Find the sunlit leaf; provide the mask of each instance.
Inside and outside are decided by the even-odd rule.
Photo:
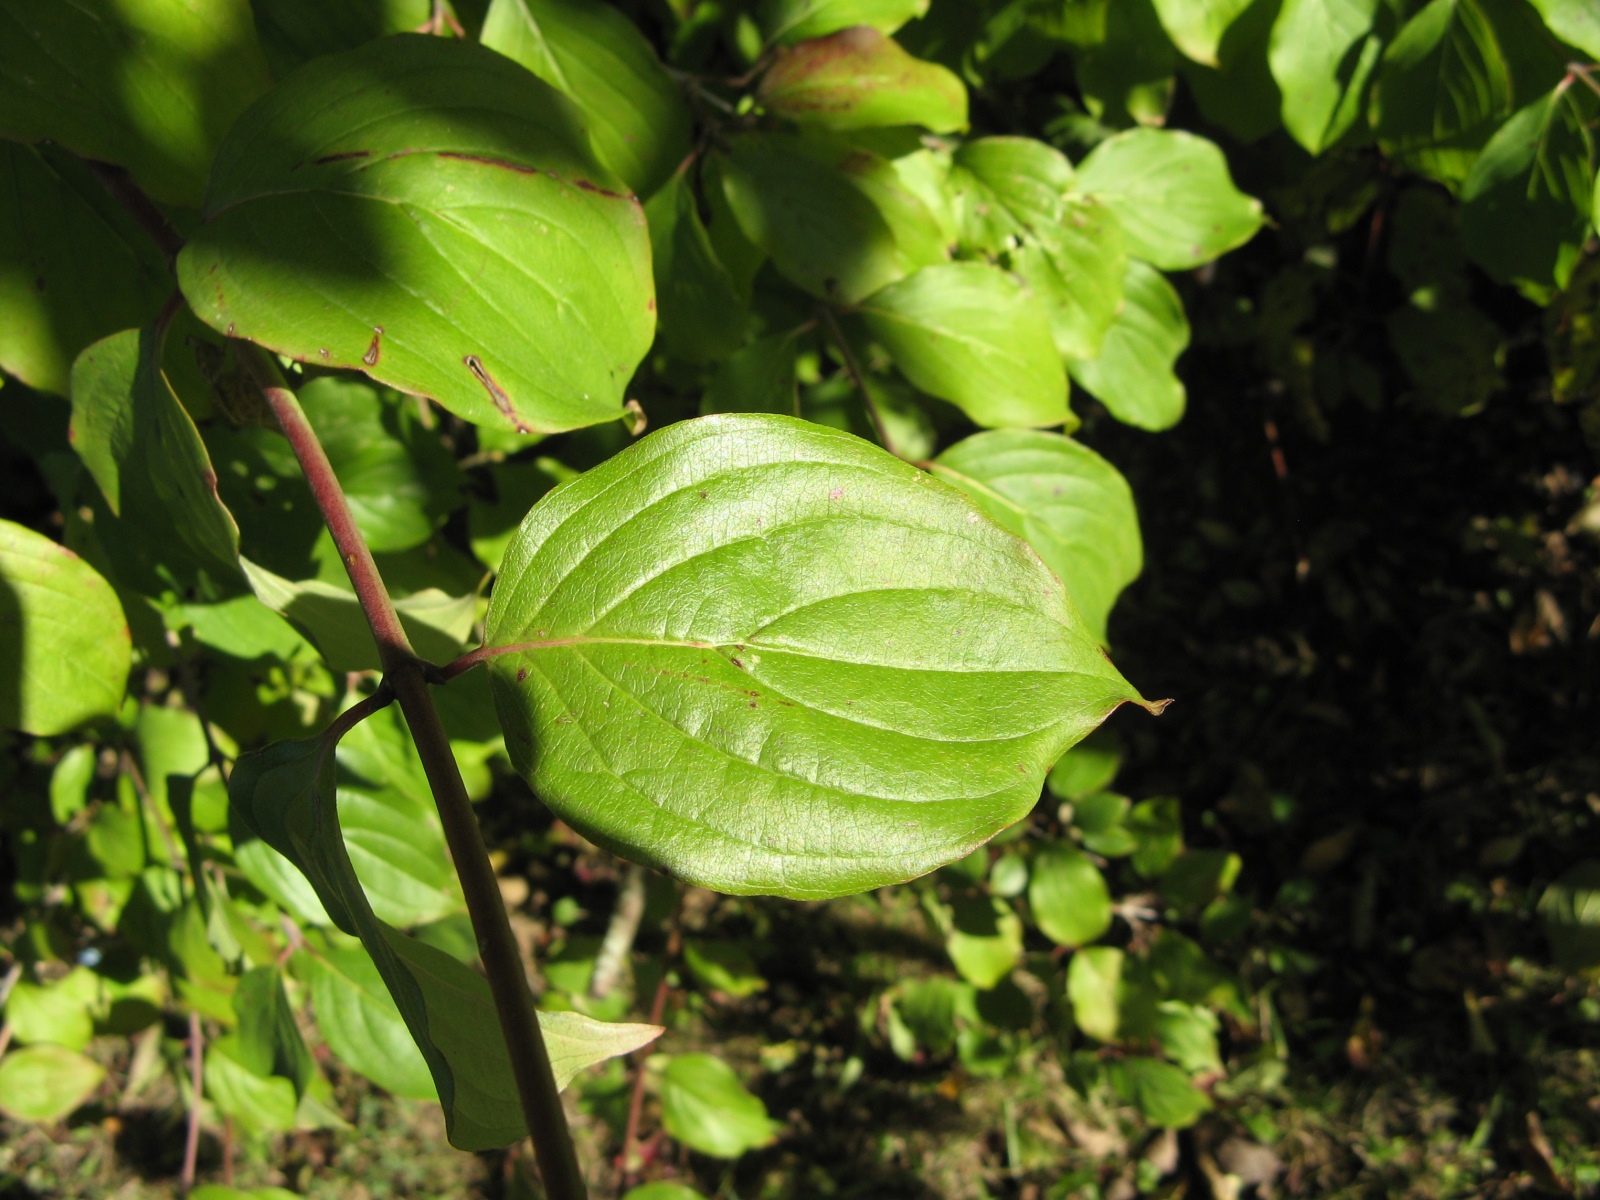
[[[1094,395],[1120,421],[1154,431],[1168,429],[1181,419],[1186,405],[1186,389],[1174,372],[1175,361],[1189,342],[1190,330],[1180,296],[1160,273],[1139,260],[1130,260],[1124,282],[1124,307],[1102,341],[1100,355],[1092,360],[1075,360],[1068,364],[1072,379]]]
[[[234,126],[220,149],[207,191],[205,219],[179,257],[180,283],[198,315],[215,328],[309,363],[360,370],[400,390],[430,396],[469,421],[528,432],[558,431],[620,417],[623,388],[653,337],[654,301],[643,209],[591,156],[574,108],[549,86],[498,54],[468,42],[404,35],[314,60],[272,91]],[[469,123],[453,117],[464,105],[476,115]]]
[[[861,440],[785,417],[748,415],[701,418],[653,434],[539,502],[508,552],[486,622],[495,694],[512,762],[556,812],[590,838],[632,858],[722,891],[813,897],[843,894],[913,877],[962,856],[1033,807],[1045,769],[1117,705],[1137,698],[1089,639],[1058,582],[1022,542],[992,523],[956,491]]]
[[[1008,274],[988,264],[965,262],[930,266],[873,294],[860,308],[870,334],[883,344],[907,379],[922,391],[956,403],[979,424],[989,426],[1047,426],[1077,423],[1068,410],[1066,376],[1043,305]]]
[[[979,433],[948,448],[931,465],[934,473],[965,493],[996,521],[1027,541],[1063,582],[1090,630],[1104,642],[1108,614],[1120,591],[1138,575],[1142,565],[1142,545],[1131,490],[1119,472],[1091,449],[1054,433],[1016,430]]]
[[[1118,1027],[1120,991],[1124,957],[1123,951],[1112,947],[1090,946],[1074,952],[1068,967],[1066,990],[1072,1009],[1074,1022],[1082,1032],[1102,1042],[1110,1042],[1115,1039]]]
[[[95,719],[113,715],[121,704],[131,661],[131,638],[118,597],[104,578],[75,554],[47,538],[11,521],[0,520],[0,728],[17,729],[39,736],[53,736]]]
[[[930,0],[763,0],[760,10],[761,28],[769,40],[790,43],[823,36],[855,26],[870,26],[884,33],[891,33],[905,23],[926,13]]]
[[[1307,150],[1316,155],[1339,140],[1361,115],[1366,87],[1377,65],[1384,44],[1372,31],[1380,0],[1284,0],[1269,42],[1268,61],[1282,96],[1282,116],[1285,129]]]
[[[917,124],[940,134],[967,128],[967,89],[959,77],[942,66],[914,58],[890,38],[870,26],[857,26],[782,49],[763,77],[758,94],[768,111],[801,125],[841,131]]]
[[[1079,190],[1097,197],[1109,207],[1124,231],[1128,253],[1164,270],[1183,270],[1203,264],[1248,241],[1263,224],[1262,205],[1233,186],[1224,155],[1214,143],[1184,132],[1135,129],[1102,142],[1080,164],[1077,182]]]
[[[670,1135],[691,1148],[714,1157],[731,1159],[772,1142],[783,1127],[770,1119],[761,1100],[747,1091],[729,1065],[708,1054],[686,1054],[673,1057],[661,1074],[662,1122]]]
[[[1103,337],[1120,308],[1126,261],[1125,242],[1120,225],[1105,202],[1076,190],[1076,176],[1064,155],[1041,142],[1028,138],[994,137],[967,142],[956,154],[956,183],[962,194],[961,214],[964,242],[1002,261],[1017,273],[1045,306],[1058,351],[1066,358],[1091,358],[1098,354]]]
[[[1153,0],[1158,15],[1171,40],[1186,56],[1198,62],[1216,66],[1219,46],[1228,29],[1250,5],[1251,0]]]
[[[1001,899],[984,896],[956,898],[952,905],[952,927],[946,939],[946,949],[954,965],[963,978],[979,989],[991,989],[1009,976],[1021,958],[1023,935],[1022,923],[1012,908]]]
[[[82,1053],[60,1046],[44,1044],[14,1050],[0,1060],[0,1111],[18,1120],[49,1123],[61,1119],[83,1104],[100,1085],[105,1076],[105,1068]]]
[[[1110,927],[1112,913],[1109,890],[1099,870],[1082,851],[1068,843],[1059,843],[1042,851],[1034,858],[1028,892],[1030,907],[1039,929],[1059,945],[1075,947],[1094,941]]]

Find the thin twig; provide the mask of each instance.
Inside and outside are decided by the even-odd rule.
[[[432,790],[472,923],[545,1189],[551,1200],[586,1200],[587,1193],[527,981],[520,949],[513,934],[492,864],[445,730],[427,687],[433,669],[416,657],[325,452],[293,392],[285,386],[268,358],[251,344],[239,343],[240,357],[265,396],[292,447],[341,556],[378,647],[386,684],[398,699]]]
[[[646,902],[646,869],[638,864],[629,864],[623,884],[619,891],[613,913],[596,959],[589,990],[594,999],[604,999],[614,989],[625,968],[639,929]]]
[[[187,1196],[194,1187],[200,1134],[201,1101],[203,1086],[203,1035],[200,1014],[192,1009],[189,1015],[189,1046],[191,1062],[191,1102],[187,1120],[184,1155],[180,1180],[180,1196]]]
[[[841,354],[846,370],[863,401],[876,434],[883,448],[897,457],[901,457],[888,433],[880,411],[866,384],[865,378],[831,307],[820,304],[819,314]]]
[[[643,1104],[648,1050],[640,1050],[633,1055],[634,1077],[618,1166],[622,1173],[624,1189],[637,1183],[638,1172],[633,1165]],[[681,948],[681,933],[676,909],[669,921],[668,941],[661,960],[661,975],[654,994],[648,1020],[651,1025],[662,1025],[670,992],[669,972]]]

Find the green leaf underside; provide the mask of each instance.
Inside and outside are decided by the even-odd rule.
[[[1102,402],[1119,421],[1154,431],[1170,428],[1183,416],[1187,391],[1172,370],[1177,358],[1189,342],[1190,330],[1179,295],[1160,273],[1137,259],[1129,261],[1124,283],[1124,308],[1103,339],[1100,355],[1094,360],[1069,362],[1070,376]]]
[[[1139,129],[1120,134],[1101,143],[1085,158],[1078,171],[1078,188],[1103,200],[1123,227],[1128,253],[1166,271],[1197,267],[1248,241],[1263,224],[1261,202],[1239,192],[1231,180],[1225,157],[1214,143],[1184,132]]]
[[[48,156],[33,148],[0,140],[0,367],[34,388],[65,395],[71,362],[85,346],[116,331],[153,321],[172,285],[165,266],[152,242],[136,228],[84,166],[59,153]]]
[[[241,117],[220,149],[206,199],[206,220],[179,256],[179,280],[195,312],[214,327],[307,363],[359,370],[404,392],[427,395],[469,421],[526,432],[561,431],[620,417],[622,390],[652,340],[655,305],[643,208],[590,155],[576,112],[561,95],[508,59],[468,42],[404,35],[312,61]]]
[[[1120,703],[1138,698],[1089,639],[1060,584],[1025,546],[948,487],[855,437],[777,415],[703,417],[658,432],[539,501],[507,553],[486,622],[495,697],[513,764],[562,818],[616,852],[720,891],[825,898],[907,879],[961,856],[1031,809],[1048,765]]]
[[[664,182],[690,149],[691,117],[681,95],[634,22],[610,6],[586,0],[493,0],[483,24],[481,44],[512,58],[572,100],[583,111],[597,158],[639,195],[649,195]]]
[[[856,26],[782,50],[761,81],[760,96],[768,111],[797,123],[840,131],[916,124],[940,133],[956,132],[967,127],[967,93],[961,79],[946,68],[914,58],[891,39],[869,26]]]
[[[526,1135],[514,1078],[487,982],[463,963],[377,919],[357,878],[347,852],[334,802],[333,755],[325,738],[280,743],[239,759],[229,783],[230,799],[246,826],[304,872],[336,927],[360,939],[426,1062],[441,1101],[450,1142],[462,1150],[501,1147]],[[559,1087],[586,1065],[638,1048],[659,1034],[655,1026],[603,1024],[577,1014],[540,1014]]]
[[[267,66],[257,45],[248,0],[187,0],[183,3],[132,4],[106,0],[78,0],[68,3],[4,0],[0,4],[0,135],[22,141],[53,140],[86,157],[128,167],[137,182],[157,200],[196,207],[218,142],[240,112],[269,86]]]
[[[988,426],[1050,426],[1068,423],[1067,379],[1047,315],[1038,299],[1002,270],[985,263],[960,262],[930,266],[874,294],[862,306],[862,317],[874,337],[884,345],[902,372],[919,389],[957,404],[978,424]]]
[[[932,465],[933,473],[965,493],[998,523],[1026,540],[1065,585],[1093,636],[1105,642],[1107,615],[1120,592],[1142,569],[1142,547],[1131,489],[1118,471],[1091,449],[1054,433],[1019,430],[982,432],[946,449]]]
[[[21,730],[39,736],[55,736],[94,718],[114,715],[121,703],[131,661],[131,636],[117,595],[103,577],[71,551],[23,526],[0,520],[0,728]]]

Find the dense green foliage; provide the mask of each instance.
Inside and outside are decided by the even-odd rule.
[[[6,730],[1,823],[13,881],[0,1113],[47,1127],[164,1094],[265,1164],[287,1136],[346,1128],[353,1079],[439,1106],[452,1145],[487,1151],[527,1132],[430,757],[411,743],[317,475],[260,386],[278,368],[324,450],[418,656],[436,665],[434,694],[531,966],[557,1085],[573,1083],[594,1185],[641,1200],[720,1194],[1097,1195],[1271,1182],[1274,1140],[1304,1195],[1350,1182],[1309,1153],[1308,1094],[1338,1071],[1374,1072],[1397,994],[1446,992],[1494,1079],[1432,1190],[1600,1185],[1593,1114],[1534,1077],[1593,1070],[1600,865],[1582,855],[1596,800],[1593,690],[1596,496],[1582,491],[1600,445],[1599,22],[1581,0],[663,0],[659,3],[171,0],[141,5],[0,0],[0,448],[0,723]],[[903,1127],[870,1101],[920,1077],[987,1110],[1000,1146],[957,1183],[805,1152],[792,1121],[834,1120],[818,1147]],[[1472,682],[1506,648],[1553,661],[1538,700]],[[1532,517],[1520,481],[1477,505],[1459,498],[1497,451],[1546,498]],[[1450,906],[1506,918],[1465,951],[1430,925]],[[640,1149],[621,1056],[653,1041],[668,998],[664,1048],[633,1063],[648,1105]],[[1403,778],[1429,816],[1409,825],[1381,812]],[[1424,560],[1442,527],[1457,558],[1498,554],[1492,570]],[[1181,1181],[1169,1132],[1132,1155],[1127,1138],[1187,1128]],[[1450,762],[1397,749],[1420,722]],[[1332,958],[1365,955],[1349,982],[1327,983]],[[1518,1016],[1541,996],[1568,1021]]]

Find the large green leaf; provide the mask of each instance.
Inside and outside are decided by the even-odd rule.
[[[720,260],[697,210],[695,194],[686,174],[675,175],[646,205],[651,237],[661,342],[674,354],[693,363],[722,360],[742,345],[748,322],[749,289],[742,289]]]
[[[341,831],[335,797],[333,740],[326,737],[279,743],[238,759],[229,782],[230,798],[244,823],[304,872],[336,927],[361,939],[427,1064],[444,1109],[448,1137],[457,1148],[475,1150],[510,1144],[527,1133],[493,1001],[485,978],[444,952],[396,930],[376,917],[353,869]],[[604,1024],[575,1013],[539,1014],[559,1087],[584,1066],[639,1048],[660,1033],[656,1026]]]
[[[1563,85],[1516,113],[1495,133],[1474,162],[1462,188],[1461,233],[1467,252],[1499,282],[1525,282],[1541,288],[1564,287],[1591,225],[1598,158],[1592,125],[1598,106],[1594,94],[1578,84]]]
[[[961,191],[962,242],[1000,259],[1017,273],[1044,304],[1058,351],[1066,358],[1091,358],[1098,354],[1102,338],[1118,312],[1126,263],[1125,240],[1119,223],[1103,201],[1076,191],[1076,178],[1066,157],[1044,143],[1029,138],[995,137],[966,142],[957,152],[955,180]]]
[[[1190,330],[1180,297],[1161,274],[1141,261],[1131,260],[1124,281],[1124,308],[1106,335],[1097,359],[1068,363],[1072,379],[1092,393],[1120,421],[1157,432],[1175,425],[1184,413],[1187,392],[1172,368],[1189,341]]]
[[[858,26],[782,49],[764,75],[758,93],[768,111],[801,125],[841,131],[916,124],[941,134],[967,128],[967,94],[963,80],[944,67],[912,57],[893,40],[871,26]]]
[[[198,430],[161,369],[161,335],[156,328],[120,332],[85,349],[72,366],[72,441],[113,513],[145,531],[160,530],[163,541],[175,537],[197,561],[223,577],[238,576],[239,532],[232,516],[217,494],[217,476]]]
[[[597,158],[639,195],[648,196],[668,178],[690,150],[691,118],[686,104],[634,21],[608,4],[584,0],[492,0],[482,28],[481,43],[513,59],[573,100],[583,113]]]
[[[891,33],[908,21],[925,14],[930,0],[763,0],[760,10],[761,28],[769,41],[789,43],[820,37],[855,26],[870,26],[884,33]]]
[[[934,215],[897,178],[886,161],[866,151],[852,151],[830,143],[781,134],[762,134],[743,138],[720,164],[726,199],[745,237],[772,257],[777,269],[798,286],[823,299],[850,305],[943,255],[942,241]]]
[[[105,1068],[82,1053],[59,1046],[44,1044],[14,1050],[0,1061],[0,1111],[16,1119],[37,1122],[54,1122],[66,1116],[86,1101],[105,1078]]]
[[[1372,32],[1380,0],[1285,0],[1272,29],[1268,54],[1272,74],[1282,94],[1282,116],[1285,129],[1308,151],[1316,155],[1338,140],[1361,115],[1363,94],[1382,53],[1382,41]]]
[[[1110,894],[1103,876],[1087,855],[1070,843],[1062,842],[1044,849],[1034,859],[1028,892],[1030,907],[1040,930],[1061,946],[1077,947],[1096,940],[1110,927],[1112,914]]]
[[[960,262],[930,266],[873,294],[862,306],[862,316],[871,334],[882,343],[910,382],[923,391],[958,404],[976,423],[988,426],[1049,426],[1076,423],[1067,409],[1067,380],[1046,313],[1039,301],[1004,271],[985,263]]]
[[[933,472],[968,495],[996,521],[1029,542],[1065,585],[1091,632],[1104,643],[1108,614],[1119,593],[1142,569],[1142,545],[1131,489],[1117,469],[1086,446],[1051,432],[1010,430],[982,432],[947,448],[932,464]]]
[[[507,553],[486,621],[495,696],[512,761],[545,802],[587,836],[629,857],[721,891],[824,898],[906,879],[962,856],[1033,807],[1045,769],[1117,705],[1138,698],[1098,651],[1056,580],[1025,545],[944,484],[855,437],[773,414],[707,417],[658,431],[538,503]]]
[[[85,346],[116,331],[153,321],[171,287],[170,275],[155,246],[130,220],[83,164],[67,155],[0,141],[0,368],[39,390],[65,394],[71,362]]]
[[[6,0],[0,4],[0,135],[23,141],[53,140],[86,157],[126,166],[144,189],[159,200],[191,206],[199,204],[208,168],[224,133],[247,105],[269,87],[268,69],[257,44],[248,0],[187,0],[183,3],[128,3],[117,0],[76,0],[72,3]]]
[[[772,1142],[783,1127],[770,1119],[761,1100],[747,1091],[731,1068],[721,1060],[706,1054],[688,1054],[673,1057],[661,1075],[662,1122],[669,1134],[686,1145],[712,1157],[731,1159]]]
[[[1261,202],[1242,194],[1233,184],[1223,154],[1214,143],[1181,131],[1132,130],[1102,142],[1079,166],[1078,188],[1106,202],[1124,230],[1128,253],[1164,270],[1181,270],[1201,265],[1250,240],[1263,222]]]
[[[113,716],[120,708],[131,662],[131,637],[118,596],[102,576],[70,550],[22,526],[0,519],[0,728],[17,729],[39,736],[55,736],[96,718]]]
[[[1593,59],[1600,59],[1600,13],[1590,0],[1531,0],[1533,7],[1539,11],[1549,29],[1565,42],[1581,50]]]
[[[1251,4],[1251,0],[1153,0],[1155,8],[1163,26],[1175,45],[1190,59],[1212,66],[1218,65],[1218,50],[1223,37],[1229,28]]]
[[[1373,103],[1376,131],[1383,150],[1406,167],[1452,185],[1462,182],[1478,151],[1512,110],[1514,92],[1510,66],[1487,12],[1477,0],[1432,0],[1403,26],[1382,57]]]
[[[435,432],[422,428],[412,405],[357,381],[325,376],[311,381],[298,394],[301,403],[326,452],[359,526],[374,554],[405,550],[427,541],[444,518],[460,505],[463,477]]]
[[[308,363],[356,369],[403,391],[430,396],[469,421],[525,432],[565,430],[621,416],[622,390],[652,340],[655,305],[643,208],[592,158],[575,109],[553,89],[501,55],[464,41],[404,35],[312,61],[283,82],[236,123],[219,151],[206,196],[205,222],[179,256],[179,279],[195,311],[212,326]]]

